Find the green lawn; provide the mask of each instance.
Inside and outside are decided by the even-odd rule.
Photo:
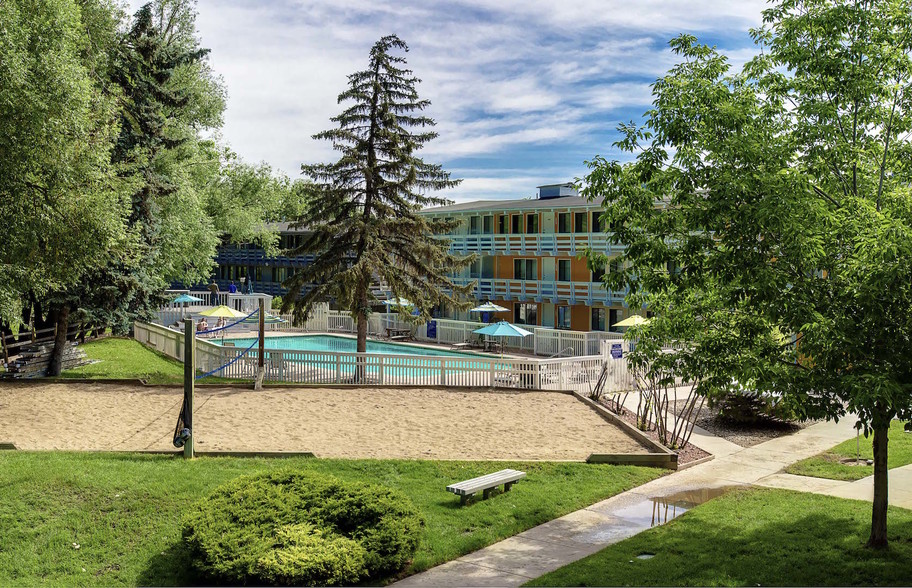
[[[825,452],[797,462],[785,469],[792,474],[839,480],[856,480],[873,475],[873,466],[846,465],[839,463],[842,458],[856,458],[856,438],[844,442]],[[902,422],[894,420],[889,431],[888,454],[888,465],[891,469],[912,463],[912,433],[904,433]],[[872,438],[860,438],[860,454],[862,459],[873,459]]]
[[[113,379],[142,379],[151,384],[183,384],[183,364],[132,339],[115,337],[108,337],[95,341],[90,341],[80,346],[86,353],[89,359],[99,360],[95,363],[66,371],[61,376],[66,378]],[[242,382],[242,380],[220,378],[210,376],[199,381],[202,383]]]
[[[179,522],[183,508],[206,496],[216,486],[239,475],[281,467],[305,468],[330,473],[341,478],[373,482],[401,490],[413,500],[427,524],[411,571],[420,571],[643,483],[666,473],[659,469],[574,463],[509,463],[364,460],[198,458],[190,463],[178,457],[155,455],[0,451],[0,585],[184,585],[204,582],[194,577],[181,544]],[[520,468],[529,475],[509,492],[461,507],[457,497],[443,490],[447,484],[504,468]]]
[[[720,586],[912,585],[912,510],[890,508],[888,526],[890,549],[884,552],[876,552],[863,547],[870,531],[871,503],[790,491],[757,489],[734,491],[700,506],[666,525],[649,530],[539,578],[527,584],[533,586],[613,586],[634,585],[657,586]],[[637,559],[643,553],[656,554],[650,559]]]

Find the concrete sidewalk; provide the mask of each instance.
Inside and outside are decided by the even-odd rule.
[[[873,501],[873,476],[869,476],[856,481],[847,481],[823,479],[782,473],[776,473],[756,481],[756,485],[773,488],[791,489],[843,498]],[[889,470],[888,475],[888,500],[890,505],[912,509],[912,464]]]
[[[529,580],[582,558],[658,524],[663,523],[716,494],[713,490],[729,486],[751,484],[775,474],[791,463],[816,454],[852,437],[855,432],[852,419],[844,419],[837,423],[819,423],[787,437],[782,437],[748,448],[718,444],[721,454],[712,460],[652,481],[644,485],[526,531],[510,538],[398,582],[397,586],[518,586]],[[695,430],[693,442],[702,448],[708,448],[695,442],[699,438]]]

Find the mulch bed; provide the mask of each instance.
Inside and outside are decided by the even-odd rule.
[[[704,405],[698,413],[695,421],[696,425],[717,436],[743,447],[749,447],[780,437],[792,434],[821,421],[815,420],[794,423],[777,421],[772,419],[753,424],[734,423],[718,416],[715,411]],[[675,409],[680,408],[684,401],[680,401],[675,404]]]
[[[697,447],[689,442],[685,447],[674,451],[678,454],[678,466],[710,456],[711,454]],[[624,408],[620,416],[629,423],[636,427],[636,414]],[[662,444],[655,429],[646,431],[639,431],[657,443]],[[608,406],[608,402],[602,401],[603,405]]]

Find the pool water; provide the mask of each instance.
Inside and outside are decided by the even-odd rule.
[[[382,354],[399,356],[382,367],[385,374],[415,378],[416,383],[421,378],[436,382],[441,372],[440,363],[428,361],[432,358],[474,359],[478,361],[458,362],[460,370],[490,370],[492,358],[473,353],[442,350],[420,346],[367,340],[367,354]],[[306,364],[308,368],[317,369],[331,376],[337,373],[352,375],[356,368],[354,358],[350,356],[338,356],[345,359],[334,358],[328,353],[355,353],[357,345],[355,338],[326,335],[306,335],[302,336],[283,336],[265,337],[265,349],[288,350],[285,360],[294,364]],[[257,338],[239,338],[229,340],[238,348],[245,349],[255,342]],[[368,373],[378,373],[380,368],[375,363],[365,367]],[[451,365],[447,367],[454,370],[457,366]],[[302,352],[301,356],[294,352]]]
[[[271,349],[305,351],[353,353],[357,352],[357,342],[355,338],[343,337],[328,335],[308,335],[304,336],[291,336],[265,337],[265,349]],[[367,353],[376,354],[408,355],[421,356],[474,358],[485,357],[474,353],[451,351],[413,345],[367,340]],[[239,338],[229,340],[237,347],[244,349],[252,344],[257,338]]]

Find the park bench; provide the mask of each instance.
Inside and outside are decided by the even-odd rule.
[[[465,504],[471,496],[475,494],[479,491],[483,491],[483,498],[487,498],[490,494],[491,490],[502,484],[504,485],[504,492],[509,491],[514,483],[526,476],[525,472],[509,469],[505,469],[494,473],[464,481],[446,487],[446,490],[460,496],[461,503]]]

